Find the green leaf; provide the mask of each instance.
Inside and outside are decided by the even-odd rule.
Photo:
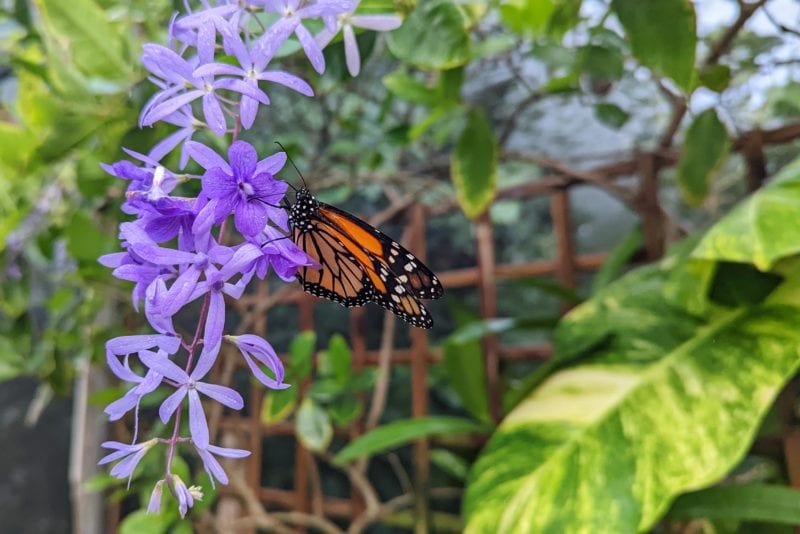
[[[297,385],[283,390],[269,390],[265,395],[263,399],[260,416],[261,421],[266,424],[271,424],[283,421],[290,416],[296,405],[299,391]]]
[[[428,1],[417,3],[415,10],[408,16],[401,27],[389,34],[388,45],[391,52],[401,60],[421,68],[433,70],[450,69],[467,63],[470,58],[470,38],[465,26],[465,22],[457,6],[449,1]]]
[[[317,404],[311,398],[305,398],[301,404],[296,416],[295,432],[298,439],[308,450],[315,452],[320,452],[326,450],[333,436],[333,429],[327,412]]]
[[[727,131],[717,116],[716,111],[712,107],[700,114],[693,120],[686,133],[678,165],[678,183],[685,201],[692,206],[701,204],[709,192],[711,175],[723,162],[730,149],[730,142]]]
[[[7,169],[6,179],[22,178],[27,168],[36,146],[35,139],[31,133],[20,125],[14,124],[7,122],[0,122],[0,164]]]
[[[476,418],[487,423],[491,421],[488,408],[488,395],[485,364],[479,340],[475,339],[459,343],[449,339],[443,345],[443,367],[449,382],[460,398],[464,408]]]
[[[547,33],[556,40],[560,40],[566,32],[572,29],[580,20],[579,12],[582,4],[582,0],[559,0],[547,24]]]
[[[623,268],[643,246],[644,242],[643,233],[638,225],[630,231],[623,239],[609,254],[602,266],[595,276],[593,282],[593,293],[596,293],[618,277]]]
[[[287,378],[294,382],[299,382],[306,378],[311,372],[312,366],[312,359],[316,343],[316,332],[309,330],[297,334],[292,341],[289,348],[289,355],[290,359],[287,372]]]
[[[554,374],[504,419],[473,467],[465,500],[467,532],[568,532],[598,529],[610,532],[648,531],[678,494],[710,484],[725,475],[746,453],[763,417],[785,382],[798,369],[800,275],[782,285],[763,305],[717,315],[705,326],[673,334],[672,348],[658,352],[658,346],[645,347],[645,359],[630,351],[623,358],[613,344],[596,347],[596,361]],[[622,294],[626,279],[642,285],[640,273],[632,273],[615,283]],[[630,340],[631,346],[652,342],[639,334]],[[590,311],[595,299],[580,307]]]
[[[447,474],[460,481],[465,480],[468,473],[469,465],[466,460],[447,449],[433,449],[430,454],[431,462],[437,467]]]
[[[70,55],[75,65],[82,74],[88,77],[104,78],[110,80],[125,80],[131,77],[131,62],[127,59],[124,42],[121,36],[126,35],[123,31],[128,30],[111,24],[104,9],[92,0],[75,0],[68,2],[57,0],[34,0],[41,14],[45,33]],[[52,61],[64,61],[55,57]]]
[[[120,534],[161,534],[166,532],[169,525],[170,517],[166,514],[149,514],[143,509],[135,511],[124,518],[120,524],[119,528]]]
[[[451,436],[471,432],[479,433],[487,430],[486,426],[469,419],[446,416],[427,416],[414,419],[395,421],[377,428],[355,439],[342,449],[334,458],[334,462],[340,465],[360,458],[377,454],[408,443],[418,439],[441,435]]]
[[[393,94],[407,101],[431,107],[438,103],[439,99],[439,95],[436,89],[428,86],[408,74],[405,68],[401,67],[383,78],[383,84]]]
[[[595,116],[599,121],[612,128],[619,129],[628,121],[630,114],[625,111],[617,105],[610,103],[600,103],[595,106]]]
[[[348,395],[335,400],[328,408],[329,415],[333,420],[335,424],[341,427],[345,427],[351,424],[360,416],[363,411],[363,403],[357,397]]]
[[[717,486],[681,496],[677,499],[668,513],[668,517],[675,519],[690,519],[701,518],[743,521],[756,521],[794,525],[800,524],[800,491],[791,487],[762,484],[748,484],[746,485],[729,485]]]
[[[764,271],[771,269],[778,260],[800,253],[800,158],[783,169],[770,183],[747,198],[710,229],[693,252],[693,257],[713,260],[749,263]]]
[[[483,110],[477,108],[469,112],[467,123],[461,134],[451,158],[451,175],[459,202],[464,213],[471,218],[475,218],[485,211],[491,203],[495,194],[498,151],[494,135]]]
[[[670,77],[682,88],[687,91],[690,89],[694,71],[696,40],[696,19],[694,9],[689,0],[612,0],[612,6],[630,40],[633,55],[644,65],[663,75]]]
[[[595,44],[591,44],[584,47],[580,50],[580,71],[589,76],[590,80],[594,83],[606,82],[619,80],[622,76],[624,72],[624,58],[621,50],[614,46],[610,46]]]
[[[699,72],[699,83],[711,90],[717,92],[722,92],[728,87],[731,81],[732,75],[731,69],[728,65],[720,64],[716,64]]]
[[[96,223],[90,215],[77,210],[65,230],[67,241],[67,247],[71,255],[79,260],[95,262],[99,256],[112,250],[113,244],[110,237],[101,232],[102,226]]]
[[[779,285],[783,278],[777,274],[760,272],[749,264],[722,262],[717,265],[709,297],[718,304],[731,307],[755,305],[761,302]]]
[[[344,386],[349,382],[352,374],[352,354],[347,342],[342,335],[337,333],[331,337],[326,355],[326,360],[330,365],[333,376],[339,385]]]
[[[527,34],[534,36],[538,36],[544,34],[548,27],[551,17],[556,10],[556,0],[511,0],[501,3],[499,11],[502,20],[509,28],[518,33]],[[563,22],[559,26],[564,27]]]

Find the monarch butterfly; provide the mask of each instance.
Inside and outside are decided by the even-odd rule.
[[[321,265],[320,269],[303,267],[297,276],[306,292],[337,302],[347,307],[360,306],[372,301],[392,312],[411,325],[425,329],[433,327],[433,319],[419,299],[436,299],[442,296],[443,288],[436,276],[418,259],[402,246],[367,223],[346,212],[321,202],[305,186],[296,190],[296,200],[290,209],[289,219],[295,244]]]

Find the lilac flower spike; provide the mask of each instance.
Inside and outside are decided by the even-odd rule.
[[[145,364],[152,370],[161,374],[176,383],[178,389],[163,402],[159,410],[160,419],[165,423],[169,421],[175,411],[188,394],[189,400],[189,424],[193,442],[199,447],[206,448],[209,443],[209,436],[207,423],[198,392],[202,393],[228,407],[237,410],[241,409],[244,403],[240,394],[231,388],[199,381],[208,373],[216,358],[216,353],[204,351],[191,374],[189,374],[165,357],[144,350],[139,356]]]
[[[122,211],[135,219],[120,225],[121,251],[102,256],[98,261],[113,270],[115,278],[133,282],[132,301],[137,312],[143,301],[145,318],[155,333],[117,337],[106,342],[106,365],[118,379],[129,384],[129,391],[104,409],[112,421],[134,414],[133,443],[105,442],[102,447],[112,450],[99,463],[116,462],[110,474],[130,481],[139,462],[158,443],[167,445],[165,474],[153,487],[147,506],[148,513],[159,513],[165,486],[176,499],[181,518],[204,496],[200,487],[187,484],[171,470],[180,444],[191,442],[213,484],[229,482],[218,458],[243,458],[250,451],[220,447],[209,443],[209,430],[200,394],[235,410],[243,408],[242,395],[230,388],[203,381],[218,357],[223,337],[238,347],[255,378],[271,389],[286,389],[284,366],[268,341],[256,335],[224,336],[227,298],[239,299],[253,277],[265,278],[271,270],[286,282],[294,279],[299,268],[319,265],[292,241],[284,199],[287,184],[274,178],[286,163],[286,153],[279,152],[260,160],[253,145],[237,139],[241,127],[252,127],[260,104],[270,104],[262,82],[283,85],[305,96],[313,96],[312,86],[294,74],[270,67],[279,48],[294,34],[317,73],[325,69],[323,49],[339,30],[343,31],[348,69],[354,76],[361,69],[354,28],[384,31],[399,26],[399,18],[392,15],[355,15],[356,0],[199,0],[187,14],[173,16],[168,27],[168,46],[146,43],[141,59],[157,89],[140,113],[140,128],[164,121],[176,129],[153,146],[146,155],[123,149],[133,160],[102,166],[109,174],[128,181]],[[139,410],[142,399],[162,386],[173,388],[158,410],[162,422],[174,421],[171,435],[137,443]],[[172,317],[201,297],[199,320],[191,337],[176,334]],[[226,157],[192,139],[195,135],[220,136],[233,135]],[[179,148],[181,170],[192,160],[204,169],[201,176],[170,170],[168,155]],[[313,38],[304,21],[321,18],[326,28]],[[188,407],[189,437],[180,435],[183,407]],[[214,56],[221,50],[235,58],[238,65]],[[231,215],[238,235],[226,226]],[[195,196],[181,196],[198,188],[202,191]],[[178,191],[187,181],[196,187]]]

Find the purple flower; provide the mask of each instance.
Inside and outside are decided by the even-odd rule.
[[[164,480],[159,480],[154,486],[149,501],[147,509],[147,513],[152,514],[158,514],[160,510],[163,490]]]
[[[146,219],[145,230],[149,237],[157,243],[162,243],[178,237],[178,249],[185,251],[191,250],[194,246],[194,242],[192,230],[196,214],[199,198],[165,197],[152,203],[152,215]]]
[[[226,448],[210,445],[204,448],[199,447],[195,445],[196,450],[202,461],[205,470],[208,474],[213,488],[215,485],[214,481],[215,477],[221,484],[228,484],[228,477],[220,464],[214,456],[215,455],[230,458],[243,458],[251,455],[250,451],[240,449]]]
[[[296,35],[306,55],[314,68],[319,74],[325,70],[325,61],[321,49],[309,32],[302,23],[303,19],[335,15],[350,11],[355,7],[354,2],[346,0],[319,0],[315,2],[305,2],[301,0],[264,0],[264,6],[267,11],[279,13],[283,17],[272,25],[266,33],[255,42],[255,50],[259,53],[271,56],[293,32]]]
[[[238,27],[232,28],[226,24],[222,33],[226,48],[238,60],[240,67],[221,63],[213,63],[202,65],[195,70],[194,76],[201,77],[227,75],[241,77],[245,83],[257,88],[259,81],[267,81],[283,85],[307,96],[313,96],[313,90],[305,81],[298,77],[283,71],[273,71],[265,70],[276,49],[261,51],[254,57],[241,39]],[[258,101],[243,94],[240,103],[240,114],[242,126],[249,129],[253,125],[258,107]]]
[[[214,206],[214,221],[220,222],[233,212],[236,229],[244,235],[255,235],[264,229],[270,214],[269,207],[275,207],[274,210],[286,211],[276,205],[284,196],[287,186],[285,182],[274,180],[273,175],[265,171],[259,172],[257,154],[252,145],[243,141],[236,141],[231,146],[228,153],[230,164],[228,168],[219,166],[208,169],[204,175],[202,181],[204,194],[210,199],[209,206]]]
[[[268,226],[256,237],[255,242],[263,243],[260,248],[262,254],[254,262],[252,268],[259,279],[264,279],[268,273],[271,265],[278,277],[287,282],[294,280],[300,267],[320,268],[319,264],[310,257],[291,240],[290,236],[281,234],[277,229]]]
[[[205,123],[195,118],[192,112],[191,107],[187,105],[181,109],[162,118],[161,120],[168,123],[181,127],[178,131],[174,132],[154,146],[148,154],[148,157],[156,161],[159,161],[176,147],[182,143],[191,140],[194,133],[198,130],[205,127]],[[185,148],[181,148],[180,168],[184,169],[188,161],[189,156]]]
[[[217,351],[204,349],[190,375],[167,358],[152,353],[142,352],[140,357],[145,365],[173,381],[177,386],[177,390],[164,401],[160,407],[159,414],[162,422],[166,423],[187,395],[189,399],[189,423],[192,440],[198,447],[205,448],[209,443],[209,436],[207,423],[198,391],[228,407],[239,411],[243,406],[243,399],[239,393],[230,388],[200,381],[209,371],[216,359]]]
[[[343,35],[346,63],[350,74],[354,77],[360,73],[360,55],[353,28],[362,28],[377,31],[390,31],[399,27],[403,20],[397,15],[353,15],[354,7],[352,11],[338,15],[335,24],[332,24],[332,16],[326,16],[326,27],[315,38],[317,45],[321,48],[326,47],[341,28]],[[331,25],[336,28],[331,30]]]
[[[171,115],[197,99],[202,98],[203,110],[205,121],[209,128],[218,135],[223,135],[228,127],[216,91],[225,90],[241,93],[265,104],[269,104],[269,99],[264,92],[242,81],[231,78],[214,79],[210,76],[197,78],[193,75],[194,69],[201,64],[212,62],[216,33],[212,22],[200,27],[198,34],[198,63],[193,64],[166,47],[155,44],[145,44],[142,60],[146,67],[155,75],[165,81],[161,84],[162,90],[155,94],[143,109],[140,120],[140,126],[148,126]],[[195,88],[182,92],[188,87]]]
[[[157,439],[152,439],[142,443],[131,445],[113,441],[106,441],[100,445],[104,448],[111,449],[115,451],[102,458],[98,463],[100,465],[120,460],[112,469],[109,473],[113,476],[121,479],[128,478],[128,486],[129,488],[133,472],[138,464],[151,447],[158,443]]]
[[[266,386],[273,389],[287,389],[289,385],[283,383],[284,373],[284,368],[282,363],[269,343],[261,337],[250,334],[245,334],[238,336],[226,336],[227,339],[237,345],[251,370],[256,378]],[[271,371],[275,378],[274,379],[266,375],[254,361],[254,359],[265,366]]]

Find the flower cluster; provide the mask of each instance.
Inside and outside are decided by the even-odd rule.
[[[104,166],[106,172],[128,182],[123,211],[135,219],[121,224],[119,234],[123,251],[102,256],[99,261],[119,279],[133,282],[132,301],[137,311],[141,307],[153,333],[118,337],[106,343],[106,361],[112,373],[132,386],[125,395],[105,408],[111,420],[116,420],[133,410],[135,423],[133,443],[106,442],[102,445],[111,451],[100,463],[117,462],[110,474],[130,481],[137,464],[151,450],[162,445],[166,447],[166,471],[154,487],[147,511],[158,513],[165,485],[177,500],[182,517],[203,493],[170,471],[178,443],[191,444],[212,482],[229,482],[216,457],[241,458],[250,452],[212,445],[201,395],[237,411],[243,407],[243,397],[233,389],[206,381],[224,339],[238,348],[256,379],[271,389],[285,389],[283,365],[268,342],[256,335],[224,336],[226,311],[225,295],[238,300],[253,277],[263,279],[271,269],[282,280],[293,281],[298,269],[316,264],[286,236],[290,226],[283,200],[288,185],[274,177],[287,160],[282,151],[260,160],[252,145],[237,139],[240,130],[253,126],[260,105],[269,105],[269,85],[278,83],[306,96],[313,96],[313,88],[299,76],[271,67],[279,48],[294,35],[316,72],[326,69],[322,49],[342,30],[349,70],[355,76],[361,66],[353,26],[387,31],[401,24],[395,15],[354,15],[358,2],[349,0],[219,0],[214,6],[203,0],[199,10],[172,18],[168,45],[145,44],[142,60],[158,90],[145,105],[140,116],[140,127],[162,122],[178,127],[146,154],[125,150],[131,159]],[[138,411],[143,397],[163,386],[172,390],[158,409],[161,421],[172,424],[171,436],[138,442]],[[174,326],[173,317],[195,303],[200,312],[194,334],[182,335]],[[200,176],[169,170],[160,161],[179,148],[181,172],[191,159],[204,171]],[[198,135],[232,136],[226,157],[192,138]],[[188,436],[179,435],[183,406],[188,406]],[[181,189],[200,191],[196,196],[180,196]],[[225,231],[231,219],[237,233]],[[309,19],[321,19],[321,23],[308,25]],[[323,27],[315,36],[313,27]]]

